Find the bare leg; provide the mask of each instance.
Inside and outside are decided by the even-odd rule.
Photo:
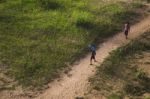
[[[128,39],[128,31],[125,32],[126,39]]]

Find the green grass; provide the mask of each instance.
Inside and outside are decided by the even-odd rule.
[[[122,96],[129,95],[135,97],[143,95],[143,93],[149,93],[150,91],[150,86],[149,88],[150,83],[150,79],[144,71],[140,69],[138,69],[138,66],[135,66],[136,60],[134,62],[136,55],[141,55],[143,51],[144,52],[149,52],[150,50],[150,32],[146,32],[144,35],[128,44],[124,46],[119,48],[115,51],[112,52],[109,57],[105,60],[101,66],[97,68],[97,70],[96,75],[91,78],[90,80],[94,90],[95,90],[103,92],[107,96],[114,92],[115,92],[122,95]],[[118,99],[117,97],[116,99]]]
[[[127,20],[137,17],[137,13],[133,12],[137,9],[133,7],[134,4],[127,5],[126,3],[118,2],[117,3],[111,2],[105,2],[105,4],[99,0],[37,0],[0,0],[0,65],[4,65],[8,67],[8,75],[16,79],[21,85],[26,86],[30,86],[39,87],[44,85],[56,78],[58,78],[60,73],[64,71],[68,66],[68,64],[71,64],[85,53],[87,52],[87,46],[91,43],[99,43],[98,41],[102,41],[107,38],[113,35],[118,31],[120,31],[123,23]]]
[[[150,97],[146,97],[143,99],[150,99]]]
[[[116,94],[112,93],[114,94],[110,94],[112,95],[108,96],[108,99],[122,99],[122,97],[120,95]]]

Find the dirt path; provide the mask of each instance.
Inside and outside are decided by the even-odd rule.
[[[76,97],[80,97],[84,96],[85,92],[87,92],[89,85],[88,78],[95,74],[96,66],[99,66],[109,54],[112,50],[114,50],[120,46],[129,42],[133,39],[139,36],[143,33],[149,29],[150,29],[150,16],[149,16],[137,24],[131,27],[131,31],[129,34],[129,38],[127,41],[124,37],[123,33],[120,33],[109,39],[104,43],[100,45],[97,51],[97,58],[98,62],[91,66],[92,65],[89,65],[90,54],[88,54],[85,58],[80,60],[77,65],[72,66],[72,70],[68,74],[72,76],[64,75],[64,77],[59,81],[55,81],[49,85],[50,88],[46,90],[43,94],[39,95],[40,96],[35,98],[38,99],[73,99]]]

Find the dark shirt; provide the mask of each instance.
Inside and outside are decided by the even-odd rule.
[[[92,55],[96,55],[96,51],[92,51]]]

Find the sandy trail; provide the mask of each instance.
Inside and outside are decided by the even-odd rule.
[[[130,39],[126,40],[123,33],[119,33],[102,44],[99,45],[97,52],[97,58],[98,62],[93,65],[89,65],[90,54],[88,54],[85,58],[80,60],[78,63],[73,66],[72,65],[72,70],[68,73],[72,76],[64,75],[63,78],[59,81],[55,81],[49,84],[49,88],[42,94],[35,98],[36,99],[73,99],[78,96],[84,96],[85,92],[87,92],[89,85],[88,78],[94,75],[96,68],[96,66],[99,66],[109,54],[111,51],[116,49],[121,46],[121,45],[126,44],[132,40],[133,39],[139,36],[150,29],[150,16],[131,27],[131,30],[129,34],[129,38]]]

